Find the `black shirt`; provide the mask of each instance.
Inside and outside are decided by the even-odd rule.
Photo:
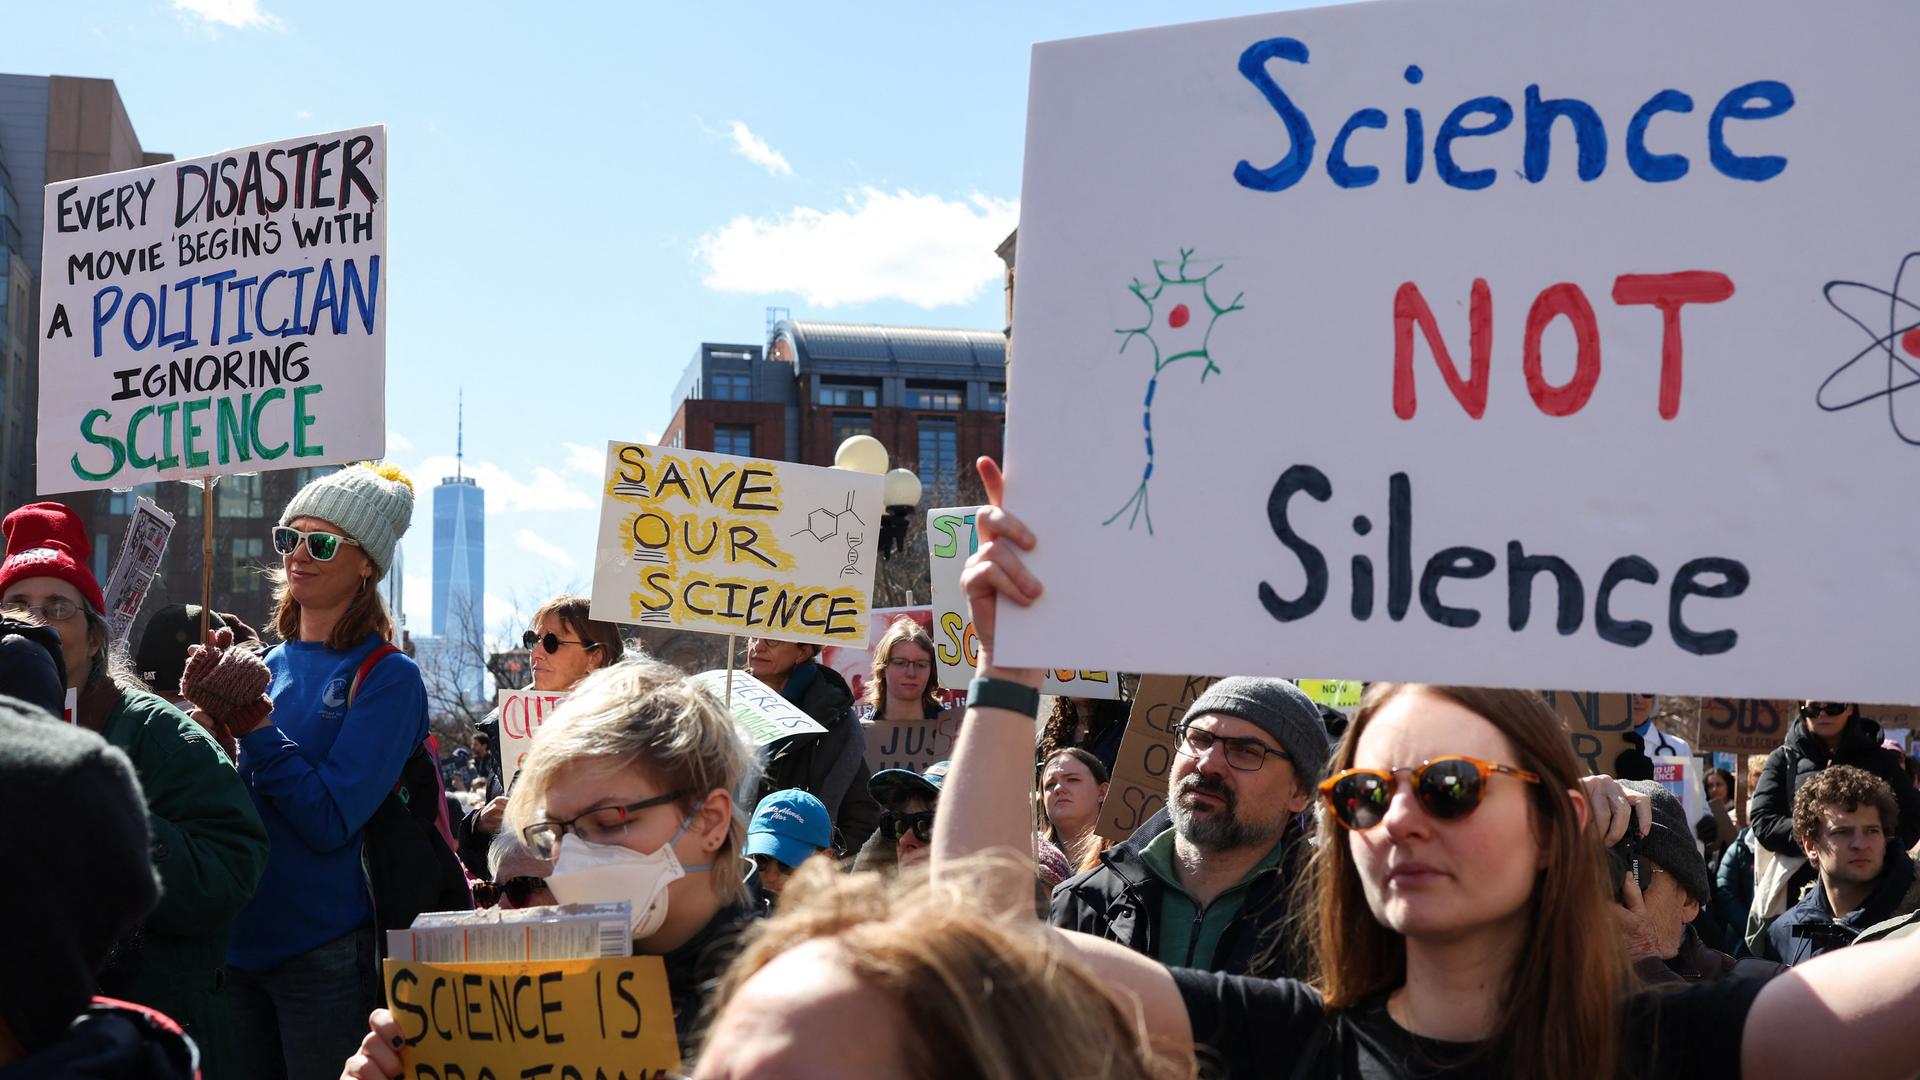
[[[1171,969],[1187,1008],[1203,1075],[1215,1077],[1269,1077],[1321,1080],[1491,1080],[1519,1074],[1495,1054],[1477,1054],[1478,1045],[1426,1039],[1407,1032],[1390,1018],[1383,994],[1329,1018],[1314,990],[1295,979],[1272,980],[1185,969]],[[1654,1080],[1709,1080],[1739,1077],[1742,1032],[1747,1014],[1764,980],[1731,979],[1679,989],[1635,994],[1628,1005],[1622,1075]]]

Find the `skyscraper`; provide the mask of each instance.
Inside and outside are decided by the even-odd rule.
[[[463,401],[456,442],[456,475],[446,478],[434,489],[433,594],[432,634],[441,640],[439,651],[442,675],[459,693],[474,701],[485,697],[486,652],[484,611],[485,581],[484,492],[472,478],[464,476]]]

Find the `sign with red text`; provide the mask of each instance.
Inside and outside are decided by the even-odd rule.
[[[526,756],[531,750],[535,736],[550,715],[566,697],[564,692],[528,690],[500,690],[498,701],[500,743],[499,751],[505,789],[510,792]]]
[[[197,478],[379,458],[385,453],[386,129],[376,126],[281,141],[117,173],[54,182],[45,187],[40,343],[37,488],[42,493],[130,487],[159,479]]]
[[[1116,757],[1108,795],[1103,803],[1096,827],[1097,833],[1116,843],[1124,840],[1166,805],[1177,728],[1189,708],[1219,677],[1143,675],[1135,694],[1122,743]]]
[[[1920,5],[1902,0],[1812,6],[1798,0],[1639,0],[1582,5],[1515,0],[1378,0],[1046,43],[1033,48],[1013,336],[1021,387],[1008,399],[1006,504],[1038,537],[1027,563],[1046,589],[1035,605],[1002,613],[996,660],[1016,666],[1350,673],[1403,681],[1759,697],[1920,700],[1918,501],[1907,497],[1920,463],[1920,228],[1911,224],[1920,141],[1884,137],[1887,104],[1906,97]]]
[[[865,640],[873,587],[884,478],[851,471],[696,451],[609,442],[591,598],[591,617],[606,621],[831,645]]]
[[[975,519],[979,506],[932,509],[928,515],[928,542],[934,621],[933,636],[942,685],[964,687],[973,676],[978,660],[978,638],[973,626],[970,607],[960,584],[966,560],[979,547]],[[1040,689],[1043,694],[1072,696],[1098,700],[1112,700],[1120,698],[1119,680],[1114,672],[1050,667]]]

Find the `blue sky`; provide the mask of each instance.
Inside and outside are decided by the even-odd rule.
[[[413,472],[423,497],[406,550],[408,624],[421,633],[429,626],[430,486],[453,469],[456,389],[465,387],[467,468],[488,491],[488,620],[495,633],[518,631],[511,614],[590,579],[597,506],[593,494],[606,439],[652,439],[669,420],[669,394],[700,341],[763,341],[766,307],[790,307],[794,317],[998,329],[1005,319],[994,247],[1017,221],[1029,46],[1038,41],[1297,6],[1290,2],[869,4],[509,4],[262,0],[13,0],[0,15],[0,71],[114,78],[144,146],[185,157],[307,133],[385,122],[389,151],[388,456]]]

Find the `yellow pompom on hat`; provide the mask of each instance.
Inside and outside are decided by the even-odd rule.
[[[390,567],[395,547],[410,525],[415,499],[413,482],[399,467],[390,463],[368,463],[349,465],[304,486],[288,504],[278,523],[284,526],[299,517],[312,517],[333,523],[359,543],[382,577]]]

